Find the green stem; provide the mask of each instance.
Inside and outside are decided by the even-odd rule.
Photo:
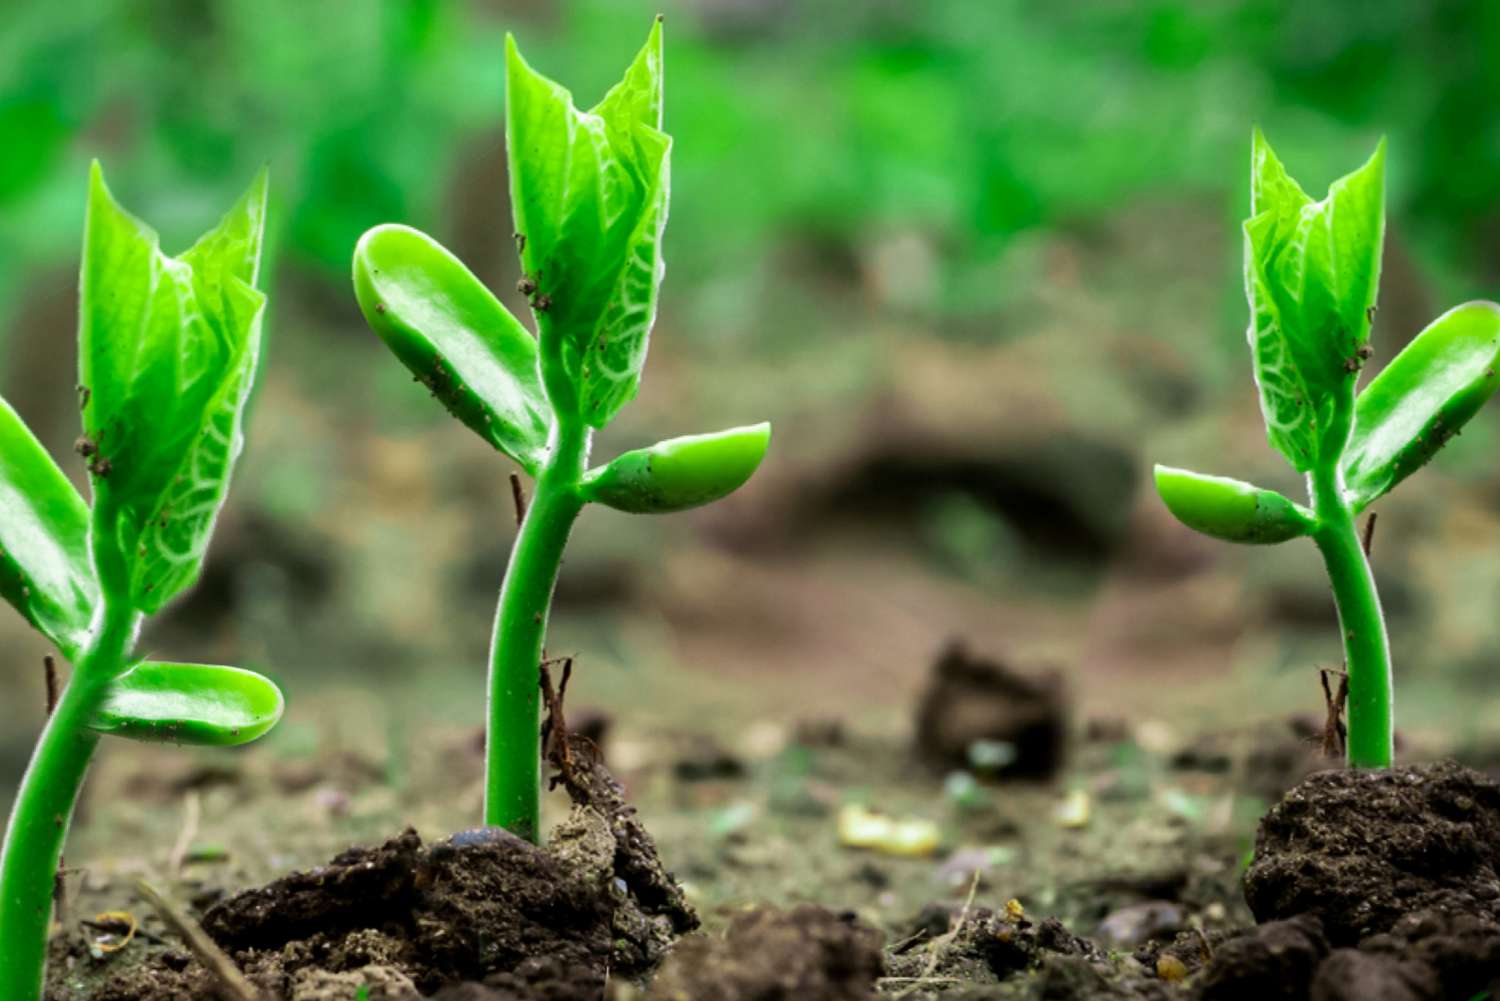
[[[494,628],[489,679],[485,812],[485,824],[503,827],[532,842],[540,840],[540,669],[549,611],[565,545],[572,526],[583,505],[579,490],[588,455],[591,431],[581,421],[560,416],[554,430],[548,458],[537,476],[534,493],[518,534],[503,583]]]
[[[1386,628],[1373,575],[1358,535],[1354,515],[1345,498],[1341,471],[1336,467],[1312,474],[1311,492],[1319,522],[1314,538],[1323,556],[1335,598],[1343,639],[1348,679],[1348,762],[1351,767],[1388,768],[1393,761],[1393,699],[1392,672]]]
[[[109,685],[124,667],[135,642],[140,616],[133,612],[116,613],[106,609],[64,692],[43,731],[16,798],[0,856],[0,996],[10,1001],[36,1001],[42,992],[54,882],[67,831],[91,756],[100,738],[86,727],[108,692]]]

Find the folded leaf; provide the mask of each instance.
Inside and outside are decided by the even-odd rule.
[[[98,592],[88,550],[88,510],[83,500],[13,409],[0,399],[0,594],[73,661],[85,643]]]
[[[144,741],[199,745],[230,746],[251,742],[271,729],[281,716],[285,703],[277,685],[255,672],[228,666],[152,662],[142,662],[114,681],[103,706],[89,725],[101,733]]]
[[[749,479],[764,457],[772,433],[769,422],[714,433],[666,440],[648,448],[624,453],[605,466],[591,472],[583,485],[585,498],[620,510],[635,513],[661,513],[682,510],[711,502],[732,493]]]
[[[1155,480],[1158,492],[1168,509],[1185,525],[1204,534],[1228,541],[1250,544],[1273,544],[1309,534],[1317,524],[1312,513],[1276,492],[1236,480],[1156,465]]]
[[[1341,449],[1348,431],[1347,418],[1378,287],[1384,220],[1384,142],[1363,167],[1334,183],[1323,201],[1313,202],[1289,176],[1259,131],[1255,132],[1252,156],[1252,216],[1245,224],[1245,285],[1252,316],[1248,332],[1269,440],[1299,472],[1309,470],[1326,451]]]
[[[92,174],[81,283],[80,365],[86,435],[96,452],[90,464],[95,493],[93,547],[98,567],[122,567],[123,582],[104,585],[123,588],[135,608],[150,614],[195,581],[242,442],[242,416],[258,360],[265,297],[255,287],[265,210],[266,180],[264,172],[222,221],[179,259],[161,254],[156,233],[115,204],[95,163]]]
[[[446,408],[487,441],[534,474],[545,454],[551,411],[541,382],[535,338],[455,256],[422,232],[403,226],[383,225],[366,232],[354,253],[354,282],[357,297],[369,325]]]
[[[661,237],[668,213],[670,137],[660,131],[662,100],[662,34],[659,20],[624,78],[588,113],[577,110],[569,91],[534,71],[521,57],[512,38],[507,39],[507,136],[513,213],[527,282],[534,283],[531,300],[541,339],[543,366],[560,366],[559,378],[574,389],[576,400],[552,402],[572,407],[594,427],[603,427],[636,392],[656,311],[658,287],[662,276]]]
[[[1347,493],[1357,511],[1364,508],[1430,460],[1500,387],[1500,304],[1473,301],[1448,311],[1423,330],[1358,396],[1354,429],[1343,461]]]

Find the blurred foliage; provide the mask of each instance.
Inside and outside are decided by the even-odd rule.
[[[275,176],[275,244],[281,264],[342,286],[352,244],[366,226],[395,219],[443,232],[442,215],[467,198],[457,168],[466,151],[499,146],[502,32],[516,30],[539,65],[592,100],[659,4],[669,16],[668,128],[676,134],[670,297],[699,338],[764,343],[802,339],[824,284],[861,274],[891,308],[983,337],[1015,288],[1004,257],[1018,232],[1081,225],[1140,195],[1219,199],[1226,221],[1240,209],[1249,126],[1258,120],[1316,188],[1380,132],[1392,136],[1392,217],[1454,294],[1471,293],[1497,269],[1479,256],[1496,225],[1500,181],[1500,61],[1500,6],[1451,0],[1374,0],[1354,7],[1334,0],[1105,0],[1071,5],[1031,0],[628,0],[348,0],[335,4],[282,0],[24,0],[8,5],[0,51],[0,326],[9,326],[31,269],[69,267],[76,258],[87,158],[104,157],[126,202],[161,226],[171,250],[269,160]],[[503,240],[509,219],[497,214],[492,229]]]

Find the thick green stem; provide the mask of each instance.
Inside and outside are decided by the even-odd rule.
[[[581,421],[558,419],[547,460],[537,478],[534,492],[514,546],[502,587],[494,628],[489,676],[485,820],[536,843],[540,834],[540,668],[550,607],[566,540],[584,503],[578,490],[588,456],[590,431]]]
[[[129,657],[140,621],[137,613],[105,613],[96,624],[94,637],[76,665],[74,674],[44,729],[18,792],[0,855],[0,997],[12,1001],[36,1001],[42,991],[54,882],[67,831],[88,765],[99,738],[86,727]]]
[[[1391,766],[1393,758],[1392,670],[1386,629],[1373,575],[1359,538],[1353,513],[1345,498],[1341,471],[1337,468],[1311,476],[1312,497],[1320,524],[1314,537],[1323,556],[1335,598],[1343,639],[1348,679],[1348,763],[1353,767],[1382,768]]]

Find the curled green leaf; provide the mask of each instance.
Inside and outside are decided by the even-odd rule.
[[[102,585],[125,591],[134,608],[150,614],[195,581],[242,442],[242,416],[258,362],[265,297],[255,287],[267,197],[264,172],[218,225],[178,259],[161,253],[157,233],[125,212],[111,197],[97,163],[92,170],[81,283],[80,324],[80,380],[85,396],[85,438],[95,495],[92,544],[97,566],[112,568]]]
[[[1317,525],[1313,513],[1276,492],[1237,480],[1158,465],[1155,469],[1155,482],[1159,494],[1170,511],[1185,525],[1204,534],[1227,541],[1250,544],[1274,544],[1310,534]]]
[[[107,698],[89,725],[97,732],[143,741],[215,746],[231,746],[251,742],[270,730],[282,715],[285,700],[276,684],[258,673],[230,666],[155,662],[142,662],[112,682]]]
[[[681,437],[664,441],[648,448],[625,452],[607,465],[591,472],[582,486],[585,498],[622,511],[637,513],[665,513],[699,506],[727,496],[745,483],[760,464],[770,443],[771,427],[768,422],[709,434]]]
[[[1354,509],[1360,511],[1426,463],[1445,445],[1500,387],[1500,304],[1480,301],[1456,306],[1431,323],[1360,393],[1356,405],[1354,429],[1343,460],[1347,494]]]
[[[521,56],[512,37],[507,39],[507,139],[513,212],[526,284],[539,329],[543,369],[557,369],[555,381],[571,388],[571,401],[554,394],[553,404],[578,413],[593,427],[603,427],[636,392],[655,315],[662,272],[661,239],[668,213],[670,137],[661,131],[662,34],[659,20],[621,82],[588,112],[578,110],[569,91],[533,70]]]
[[[84,644],[99,597],[88,550],[89,515],[85,502],[8,403],[0,400],[0,594],[70,659],[76,659]]]
[[[402,225],[381,225],[365,233],[354,252],[354,284],[358,301],[369,325],[447,409],[496,448],[534,474],[546,451],[550,410],[541,382],[535,338],[456,257],[427,235]]]
[[[1320,458],[1335,459],[1346,438],[1354,384],[1370,329],[1369,313],[1377,294],[1384,226],[1384,142],[1361,168],[1335,182],[1323,200],[1314,202],[1289,175],[1257,129],[1252,148],[1252,217],[1245,222],[1244,275],[1251,316],[1248,333],[1269,441],[1299,471],[1309,471]]]

